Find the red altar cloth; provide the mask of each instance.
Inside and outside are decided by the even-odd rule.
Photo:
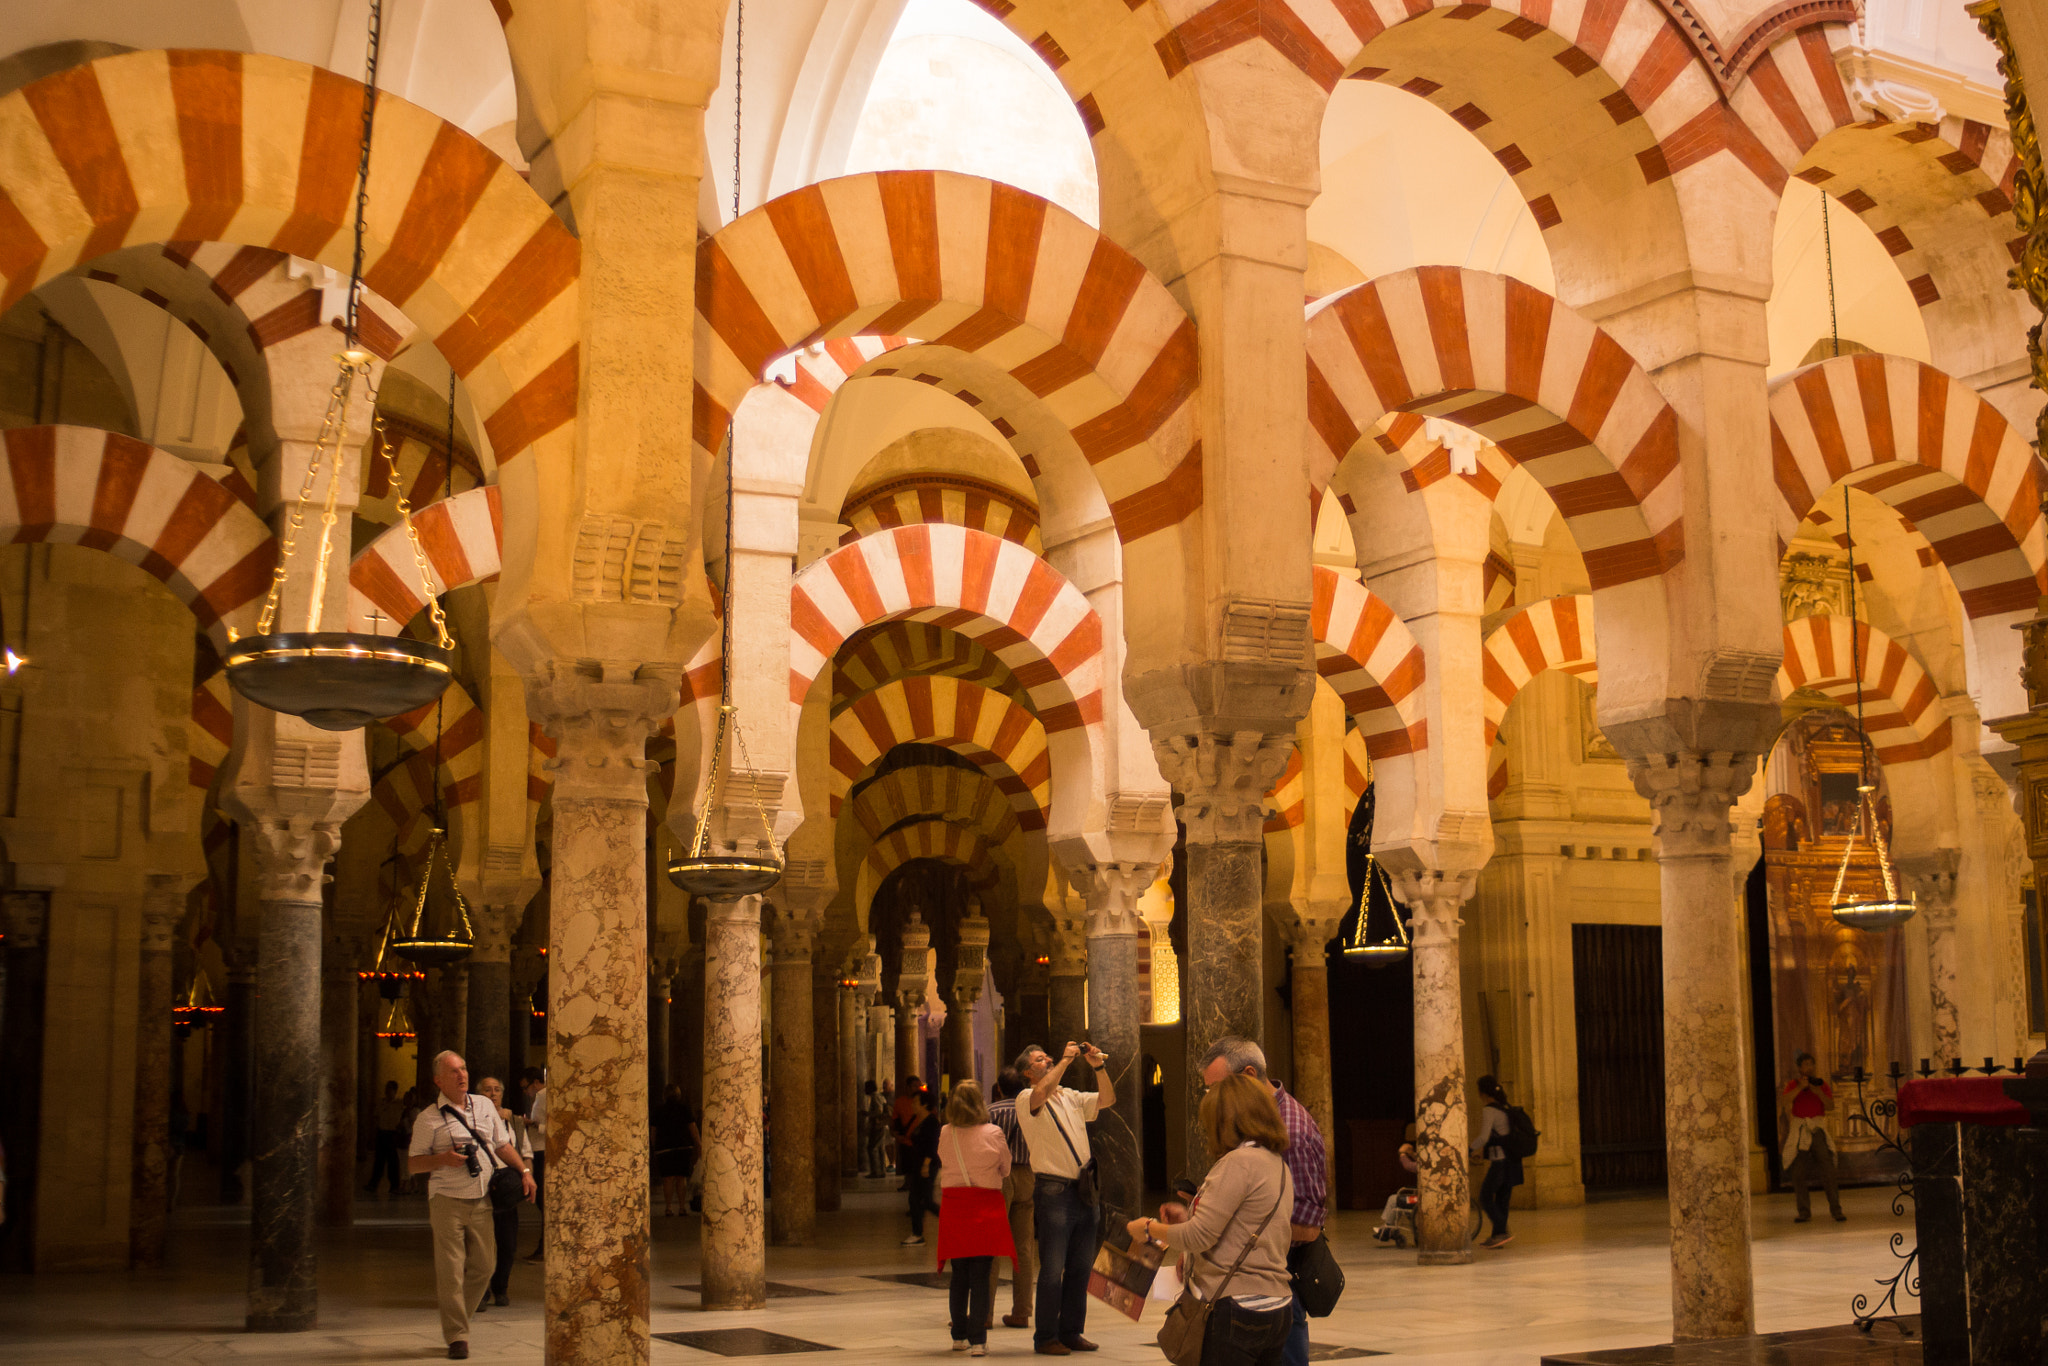
[[[2018,1102],[2006,1096],[2002,1088],[2003,1076],[1913,1078],[1901,1083],[1898,1092],[1898,1121],[1902,1128],[1924,1123],[1962,1122],[1994,1126],[2019,1126],[2029,1122],[2028,1110]]]

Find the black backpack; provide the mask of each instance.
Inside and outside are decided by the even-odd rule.
[[[1525,1159],[1535,1155],[1539,1146],[1540,1132],[1525,1109],[1518,1106],[1509,1106],[1506,1111],[1509,1123],[1508,1133],[1500,1139],[1500,1147],[1510,1158]]]

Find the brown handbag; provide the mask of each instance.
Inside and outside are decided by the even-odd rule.
[[[1224,1298],[1230,1282],[1277,1212],[1280,1199],[1276,1196],[1275,1204],[1231,1266],[1210,1300],[1195,1296],[1191,1268],[1178,1297],[1170,1308],[1155,1341],[1172,1366],[1201,1366],[1207,1329],[1214,1304]]]

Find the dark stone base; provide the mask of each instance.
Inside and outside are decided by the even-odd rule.
[[[1867,1334],[1852,1325],[1707,1341],[1542,1356],[1543,1366],[1809,1366],[1923,1366],[1918,1316],[1908,1316],[1896,1322],[1879,1322]],[[1913,1332],[1911,1337],[1903,1336],[1901,1327]]]
[[[317,1325],[317,1310],[299,1312],[271,1314],[247,1314],[245,1321],[246,1330],[250,1332],[275,1333],[309,1331]]]
[[[2043,1230],[2048,1228],[2048,1144],[2036,1130],[1955,1122],[1921,1123],[1910,1129],[1923,1315],[1926,1325],[1926,1361],[1941,1366],[2021,1366],[2041,1360],[2043,1319],[2048,1316],[2048,1248],[2043,1247]]]

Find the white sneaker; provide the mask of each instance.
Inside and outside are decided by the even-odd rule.
[[[901,1242],[900,1246],[920,1246],[925,1242],[921,1235],[914,1234],[907,1237]]]
[[[985,1357],[987,1353],[986,1345],[976,1344],[970,1347],[970,1357]]]
[[[964,1352],[968,1350],[969,1346],[968,1342],[964,1340],[952,1340],[952,1351],[956,1353]]]

